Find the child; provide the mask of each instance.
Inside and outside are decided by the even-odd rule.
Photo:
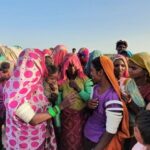
[[[141,111],[137,116],[135,122],[134,133],[136,138],[138,142],[132,149],[133,150],[150,150],[150,110],[143,110],[145,111]]]
[[[10,67],[10,63],[6,62],[2,62],[0,66],[0,149],[4,148],[3,147],[2,142],[2,126],[5,122],[5,110],[4,101],[3,103],[4,97],[3,88],[6,82],[10,77],[10,70],[9,72]]]
[[[48,70],[48,74],[49,74],[44,83],[44,88],[45,88],[44,92],[46,96],[52,104],[57,100],[58,94],[58,86],[57,81],[58,75],[58,71],[57,67],[51,64],[49,65],[47,65]]]

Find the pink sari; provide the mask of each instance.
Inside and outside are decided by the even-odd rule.
[[[6,144],[7,150],[30,150],[28,149],[36,150],[40,149],[41,150],[46,149],[45,146],[45,142],[48,137],[50,141],[47,149],[51,149],[56,150],[56,145],[54,132],[53,128],[52,121],[49,122],[49,124],[46,122],[41,123],[37,125],[33,126],[24,122],[15,115],[15,112],[17,108],[27,100],[30,104],[34,110],[34,111],[38,113],[42,112],[46,112],[48,104],[49,104],[47,99],[44,94],[43,87],[43,78],[45,73],[46,75],[46,68],[45,64],[44,55],[40,50],[36,49],[30,50],[32,49],[26,49],[20,54],[19,59],[17,65],[12,75],[12,76],[7,82],[4,89],[5,91],[5,95],[6,117]],[[47,128],[50,128],[49,132],[48,133]]]

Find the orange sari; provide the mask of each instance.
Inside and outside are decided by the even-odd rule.
[[[121,98],[121,94],[120,89],[118,82],[115,77],[114,73],[114,69],[113,62],[106,56],[101,56],[100,59],[100,61],[105,72],[107,76],[113,87],[117,93],[120,98],[120,100],[123,104],[123,118],[120,124],[120,126],[117,133],[113,138],[109,144],[105,149],[106,150],[122,150],[123,143],[125,139],[130,137],[129,130],[129,117],[127,108],[124,102]]]

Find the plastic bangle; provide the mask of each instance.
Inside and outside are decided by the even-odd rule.
[[[48,109],[48,113],[53,117],[57,116],[56,115],[56,113],[53,108],[53,107],[50,106]]]
[[[129,99],[127,102],[127,104],[130,104],[132,101],[132,99]]]
[[[58,105],[55,105],[54,108],[56,109],[57,113],[60,113],[60,109]]]

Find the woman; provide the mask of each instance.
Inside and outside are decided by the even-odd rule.
[[[80,48],[77,54],[83,69],[84,71],[85,69],[85,67],[89,59],[89,49],[85,48]]]
[[[75,54],[68,54],[65,59],[63,64],[62,71],[61,80],[59,81],[61,94],[59,101],[63,101],[65,96],[66,96],[70,93],[74,93],[76,96],[75,101],[76,102],[66,109],[62,111],[61,116],[61,134],[60,149],[63,150],[82,150],[83,148],[83,132],[83,127],[85,120],[85,114],[84,109],[86,105],[86,103],[90,98],[92,82],[88,78],[83,72],[83,71],[82,67],[78,58]]]
[[[90,69],[90,67],[93,59],[94,60],[96,57],[101,56],[102,56],[102,52],[98,50],[95,50],[91,52],[89,56],[89,59],[85,67],[85,72],[87,76],[91,78]]]
[[[61,65],[67,53],[67,48],[63,45],[57,45],[54,49],[54,54],[53,52],[54,58],[54,64],[58,67],[59,67],[60,70],[61,66]]]
[[[96,58],[92,61],[91,70],[92,79],[97,83],[94,87],[93,95],[93,99],[89,101],[88,106],[93,109],[93,113],[92,114],[88,119],[85,126],[84,130],[85,142],[85,149],[88,150],[94,149],[95,150],[121,150],[123,145],[123,142],[125,138],[129,137],[128,126],[128,112],[126,107],[124,103],[121,99],[121,95],[119,86],[114,74],[114,67],[112,61],[106,56],[101,56]]]
[[[113,63],[114,63],[114,67],[116,78],[117,78],[121,89],[122,95],[123,100],[125,100],[127,108],[128,108],[129,114],[129,124],[130,134],[131,138],[127,140],[126,139],[125,146],[127,150],[132,148],[136,141],[134,137],[134,129],[135,117],[139,111],[140,109],[145,107],[145,103],[140,93],[136,84],[133,79],[129,78],[128,67],[127,61],[125,57],[121,55],[116,55],[116,56]]]
[[[60,106],[56,106],[52,108],[49,104],[49,103],[43,92],[43,80],[45,76],[46,78],[47,73],[47,69],[45,63],[45,57],[42,51],[35,49],[25,49],[20,55],[17,65],[11,77],[7,82],[4,89],[5,93],[6,120],[6,144],[7,150],[15,149],[24,150],[30,149],[35,150],[56,149],[56,145],[54,132],[51,120],[48,125],[46,121],[51,119],[51,118],[56,116],[59,111],[69,105],[70,102],[73,101],[70,95],[69,101],[65,99],[64,103],[60,104]],[[47,109],[48,106],[48,110]]]
[[[137,85],[142,96],[146,103],[147,105],[150,101],[150,54],[145,52],[141,52],[143,53],[138,53],[132,56],[129,60],[129,73],[131,78],[133,78]]]

